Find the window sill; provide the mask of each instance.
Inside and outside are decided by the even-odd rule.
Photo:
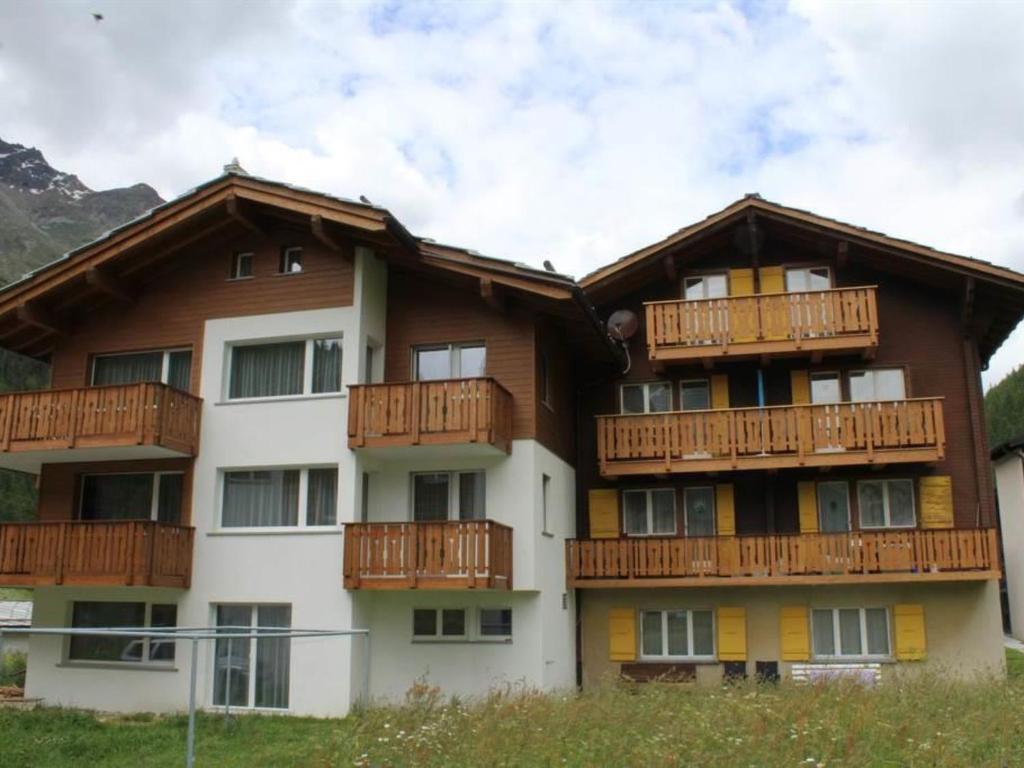
[[[637,656],[637,663],[664,664],[683,664],[699,666],[712,666],[726,663],[712,657],[657,657]]]
[[[555,534],[552,533],[548,531],[541,531],[541,535],[544,537],[551,538],[555,538]]]
[[[303,269],[298,271],[280,272],[273,273],[273,277],[292,277],[306,274]]]
[[[813,658],[807,662],[795,662],[810,666],[828,667],[836,665],[857,664],[896,664],[898,660],[893,657],[861,656],[844,656],[842,657],[831,657]]]
[[[268,535],[272,536],[289,535],[340,535],[344,532],[342,526],[290,527],[268,526],[266,527],[254,527],[222,528],[206,532],[207,536],[215,537],[224,536],[253,536]]]
[[[61,668],[130,671],[165,672],[179,672],[178,668],[172,664],[168,664],[133,662],[106,662],[72,661],[58,662],[55,666]]]
[[[255,279],[255,275],[247,275],[249,276],[230,277],[225,279],[226,282],[241,282]]]
[[[335,392],[337,393],[308,394],[231,399],[221,400],[214,403],[215,406],[240,405],[285,402],[317,400],[344,398],[348,395],[344,392]]]
[[[414,637],[411,641],[414,644],[453,645],[508,645],[512,644],[512,638],[478,639],[454,638],[449,639],[445,638]]]

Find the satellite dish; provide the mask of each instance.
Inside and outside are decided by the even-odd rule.
[[[617,310],[607,319],[606,326],[609,336],[619,341],[624,342],[631,338],[637,331],[639,326],[638,319],[634,312],[627,310]]]

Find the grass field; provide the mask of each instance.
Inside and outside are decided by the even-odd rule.
[[[349,766],[780,766],[809,768],[823,766],[1024,766],[1024,653],[1008,659],[1015,674],[1008,682],[988,681],[956,685],[936,678],[894,683],[870,691],[850,684],[813,687],[739,685],[697,689],[667,685],[649,685],[633,689],[614,686],[580,695],[546,696],[507,692],[469,706],[441,699],[424,688],[403,707],[370,709],[339,721],[257,716],[235,717],[228,725],[220,717],[200,716],[196,764],[221,768]],[[83,713],[50,709],[24,713],[0,709],[0,762],[5,768],[181,766],[187,725],[185,717],[99,717]]]

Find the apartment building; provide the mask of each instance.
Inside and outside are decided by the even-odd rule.
[[[579,281],[416,238],[384,209],[229,171],[0,291],[0,346],[51,362],[51,390],[0,396],[0,466],[39,476],[39,522],[0,524],[0,584],[34,587],[36,627],[245,626],[370,630],[370,653],[348,638],[274,638],[205,644],[197,662],[199,704],[331,716],[348,712],[368,671],[371,697],[397,701],[418,681],[464,697],[508,685],[553,690],[614,676],[720,680],[725,673],[810,676],[848,669],[877,676],[900,666],[1002,669],[997,580],[1000,568],[980,400],[980,368],[1024,313],[1024,277],[986,263],[941,253],[751,197]],[[182,641],[40,636],[31,639],[26,693],[54,704],[114,710],[179,711],[187,702],[190,660]]]

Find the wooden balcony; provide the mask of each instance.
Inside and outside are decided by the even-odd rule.
[[[43,463],[161,458],[194,456],[198,449],[201,399],[159,383],[136,384],[21,392],[0,395],[0,468],[37,473]]]
[[[870,357],[878,345],[878,321],[875,286],[822,291],[749,295],[714,299],[658,301],[645,304],[648,353],[653,363],[707,361],[722,357],[738,358],[768,355],[784,355],[858,352]]]
[[[348,410],[349,447],[353,449],[389,449],[433,445],[461,445],[487,452],[510,452],[512,436],[512,395],[491,377],[351,386]]]
[[[996,529],[859,531],[839,534],[807,534],[694,538],[633,538],[568,540],[566,549],[568,586],[582,588],[791,584],[984,580],[999,578],[999,553]]]
[[[945,437],[941,397],[911,400],[823,405],[793,405],[773,407],[597,416],[598,458],[602,477],[614,477],[636,474],[657,474],[802,467],[817,467],[938,461],[944,457]]]
[[[115,586],[151,586],[185,588],[190,586],[194,528],[141,520],[137,521],[81,521],[0,523],[0,586],[33,587],[51,585]]]
[[[344,585],[346,589],[512,589],[512,528],[489,520],[431,523],[363,523],[346,525],[344,537]]]

